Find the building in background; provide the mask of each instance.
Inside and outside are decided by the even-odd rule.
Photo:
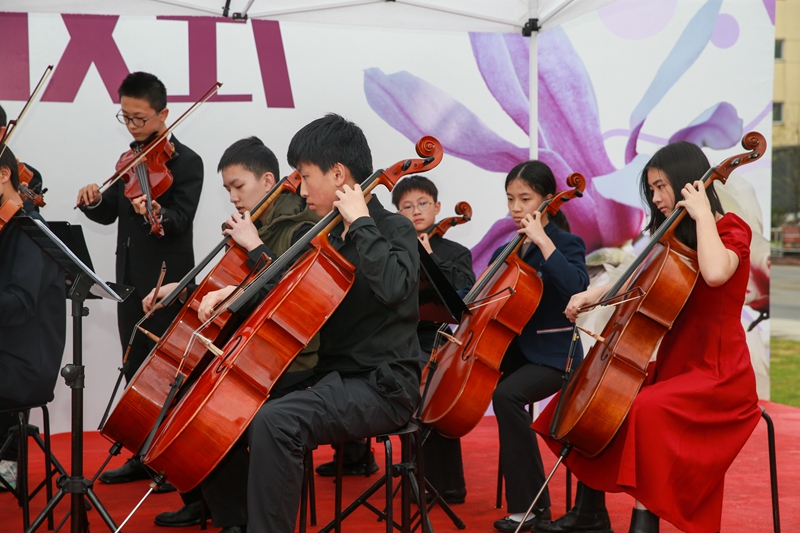
[[[773,148],[772,224],[775,228],[788,220],[797,225],[800,208],[800,0],[776,0],[775,21],[775,53],[773,103]]]

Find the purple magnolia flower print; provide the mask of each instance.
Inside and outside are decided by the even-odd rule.
[[[584,197],[563,206],[573,232],[582,237],[589,252],[605,247],[617,247],[636,237],[641,230],[645,214],[634,202],[617,201],[600,193],[592,180],[620,171],[612,163],[606,151],[594,89],[583,63],[563,30],[556,27],[539,35],[539,113],[538,132],[539,159],[549,165],[557,178],[559,191],[566,189],[566,177],[573,172],[579,172],[588,180]],[[493,131],[466,106],[430,83],[405,71],[387,75],[375,67],[365,70],[365,92],[369,104],[386,122],[414,142],[423,135],[433,135],[441,141],[447,153],[466,160],[485,170],[505,173],[518,163],[528,159],[528,148],[516,146]],[[529,111],[528,40],[520,35],[489,33],[471,33],[470,37],[473,53],[486,86],[505,112],[525,133],[529,134]],[[647,158],[636,157],[636,143],[647,116],[696,59],[710,40],[719,10],[720,0],[710,0],[697,11],[631,116],[631,128],[625,154],[627,170],[639,172]],[[733,146],[741,137],[741,121],[732,105],[722,102],[705,111],[689,125],[673,135],[669,141],[686,140],[719,149]],[[483,271],[493,251],[516,233],[516,226],[509,216],[497,221],[473,249],[473,265],[478,274]]]

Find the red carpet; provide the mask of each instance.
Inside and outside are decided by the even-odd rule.
[[[766,424],[762,420],[727,475],[722,533],[764,533],[772,531],[772,518]],[[456,512],[467,525],[467,531],[495,531],[491,523],[504,515],[504,509],[495,509],[497,462],[496,424],[493,417],[486,417],[476,429],[462,440],[468,491],[467,504],[454,506]],[[800,409],[764,402],[764,406],[775,423],[782,531],[792,533],[800,530]],[[122,485],[95,484],[96,493],[119,524],[147,490],[147,482],[141,481]],[[131,533],[152,532],[170,533],[170,529],[153,526],[153,517],[160,512],[179,508],[182,502],[176,493],[151,495],[122,531]],[[611,494],[607,500],[613,526],[617,533],[625,533],[628,529],[633,500],[625,494]],[[109,444],[96,433],[86,433],[85,476],[91,476],[106,457]],[[22,531],[21,511],[12,495],[0,492],[0,531]],[[314,531],[332,519],[333,485],[330,479],[317,476],[318,527],[308,529]],[[342,524],[345,531],[385,531],[384,523],[378,523],[369,511],[360,509]],[[562,515],[565,507],[565,478],[563,469],[555,475],[551,488],[554,515]],[[377,479],[374,474],[371,478],[347,477],[344,486],[344,500],[348,503]],[[68,433],[53,436],[54,452],[69,471],[70,439]],[[439,533],[458,531],[438,507],[432,514],[434,529]],[[38,482],[44,469],[41,454],[31,450],[32,482]],[[96,533],[108,530],[97,513],[92,510],[89,514],[91,529]],[[315,464],[331,460],[331,448],[324,447],[315,452]],[[69,507],[69,497],[65,497],[57,508],[57,523]],[[31,503],[34,517],[43,506],[45,499],[43,493]],[[546,469],[552,468],[554,457],[542,445]],[[668,533],[679,530],[662,521],[661,532]],[[382,446],[374,446],[378,463],[382,465]],[[123,464],[122,456],[112,459],[109,469]],[[377,506],[383,492],[372,497]],[[178,531],[198,531],[197,526]],[[395,447],[395,455],[399,457],[399,442]],[[39,530],[46,531],[46,524]],[[62,531],[68,531],[68,523]],[[209,531],[217,531],[209,525]]]

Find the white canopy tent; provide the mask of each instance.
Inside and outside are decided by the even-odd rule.
[[[42,0],[32,3],[27,0],[5,0],[2,11],[22,12],[139,15],[210,15],[319,23],[410,29],[518,33],[530,35],[530,82],[529,86],[530,120],[530,157],[535,160],[538,155],[538,137],[534,134],[538,127],[538,32],[554,28],[572,19],[610,3],[615,0],[310,0],[224,0],[226,5],[220,6],[221,0]]]

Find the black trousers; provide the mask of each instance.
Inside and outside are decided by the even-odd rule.
[[[415,402],[406,390],[398,383],[387,364],[383,364],[372,372],[350,376],[342,376],[336,372],[328,374],[312,387],[290,393],[282,398],[267,402],[257,414],[250,426],[250,460],[248,486],[248,528],[253,533],[293,533],[298,512],[303,476],[305,451],[322,445],[363,438],[395,430],[405,425],[416,408]]]
[[[18,421],[17,416],[10,412],[0,412],[0,449],[5,442],[10,428],[17,427]],[[18,455],[18,448],[19,438],[17,437],[12,442],[7,450],[5,455],[1,460],[16,462]],[[4,398],[0,398],[0,409],[13,409],[20,405],[18,402]]]
[[[200,484],[200,488],[211,513],[213,526],[223,528],[247,525],[247,493],[249,462],[248,438],[246,433],[231,449],[215,468]],[[271,391],[269,402],[280,398],[293,391],[304,389],[314,384],[314,370],[304,370],[286,374],[277,381]]]
[[[526,511],[543,484],[545,479],[544,471],[536,434],[531,427],[531,417],[525,407],[529,404],[549,397],[561,388],[563,372],[551,367],[529,363],[521,352],[515,338],[501,364],[502,377],[494,393],[492,400],[498,426],[501,468],[505,479],[507,508],[509,513],[521,513]],[[542,510],[550,506],[549,491],[545,490],[537,507]]]
[[[441,435],[434,430],[425,442],[423,448],[425,477],[438,492],[458,490],[466,488],[464,475],[461,445],[461,440],[448,438]]]
[[[141,299],[135,290],[126,300],[118,304],[117,322],[123,357],[136,324],[144,315]],[[155,342],[146,337],[143,333],[137,331],[133,338],[133,342],[128,357],[128,366],[125,372],[126,383],[130,382],[141,365],[155,346]],[[162,336],[173,322],[182,307],[178,303],[169,307],[155,311],[141,326],[155,335]],[[200,501],[200,492],[198,488],[180,495],[185,504]],[[133,285],[126,274],[124,284]]]
[[[144,315],[141,299],[135,291],[123,302],[118,304],[118,313],[117,317],[119,338],[121,343],[123,357],[136,324]],[[153,349],[156,343],[149,339],[142,333],[137,330],[128,357],[128,367],[125,373],[126,382],[130,382],[138,369]],[[164,334],[179,313],[181,306],[177,304],[156,311],[142,324],[143,328],[160,337]],[[126,284],[130,285],[126,278]]]

